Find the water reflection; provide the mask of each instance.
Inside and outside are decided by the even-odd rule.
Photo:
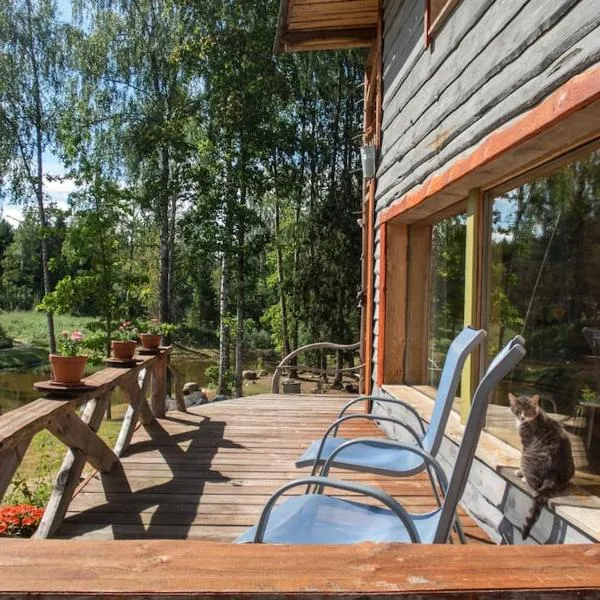
[[[0,371],[0,415],[40,397],[40,393],[33,388],[34,382],[50,378],[49,365],[42,365],[22,371]],[[173,364],[181,374],[182,382],[195,381],[201,386],[206,387],[205,368],[215,365],[215,361],[201,357],[188,354],[174,354],[172,360]],[[113,395],[113,404],[118,404],[126,401],[118,389]]]

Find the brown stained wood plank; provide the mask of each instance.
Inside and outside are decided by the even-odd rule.
[[[311,440],[320,435],[351,397],[347,396],[281,396],[268,394],[192,408],[187,414],[172,412],[149,426],[138,428],[121,463],[108,475],[95,474],[79,490],[57,535],[63,537],[112,539],[129,537],[148,538],[163,537],[231,541],[246,527],[255,522],[264,504],[273,491],[289,480],[308,475],[308,469],[295,470],[294,461]],[[421,475],[403,480],[349,471],[335,470],[333,476],[381,487],[391,493],[416,513],[432,510],[434,503],[427,477]],[[367,437],[382,435],[373,422],[355,421],[341,432],[345,435]],[[463,521],[474,542],[485,542],[488,537],[463,514]],[[302,493],[300,488],[290,494]]]
[[[79,542],[14,540],[0,545],[0,598],[22,599],[35,597],[88,598],[95,596],[136,599],[200,597],[211,598],[281,598],[284,593],[297,599],[342,597],[347,600],[405,595],[413,600],[466,597],[487,600],[505,597],[513,600],[536,597],[569,600],[577,598],[598,598],[600,589],[600,548],[596,546],[431,546],[364,544],[350,546],[295,546],[213,544],[191,541],[118,541],[110,544],[94,541]]]
[[[85,423],[76,414],[68,413],[55,418],[53,422],[49,424],[48,429],[69,448],[77,449],[83,452],[88,462],[97,469],[103,472],[109,472],[114,463],[118,460],[117,456],[97,434]]]

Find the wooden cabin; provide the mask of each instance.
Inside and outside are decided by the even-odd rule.
[[[595,417],[600,378],[598,260],[600,94],[600,1],[584,0],[282,0],[275,48],[277,52],[366,48],[364,145],[377,147],[376,176],[365,178],[362,281],[365,298],[361,346],[365,367],[363,387],[367,393],[403,397],[427,418],[449,339],[467,323],[488,330],[486,351],[467,365],[440,455],[445,469],[451,469],[471,393],[490,356],[515,333],[527,337],[528,357],[493,400],[464,497],[461,515],[470,543],[433,546],[374,544],[316,547],[230,544],[238,531],[255,522],[268,495],[284,481],[295,477],[294,458],[336,416],[344,398],[273,395],[215,403],[164,414],[167,359],[144,359],[128,373],[107,369],[87,381],[95,389],[75,397],[43,399],[0,417],[0,488],[6,487],[34,432],[50,428],[68,447],[42,533],[54,539],[0,540],[0,598],[313,598],[558,598],[600,598],[600,520],[595,451],[599,445]],[[523,548],[519,530],[531,503],[531,492],[513,475],[520,456],[505,398],[507,392],[539,393],[548,412],[562,421],[571,436],[579,467],[576,483],[543,513]],[[125,388],[131,402],[116,448],[110,449],[95,436],[106,399],[117,385]],[[352,473],[351,478],[388,489],[399,500],[425,509],[432,501],[421,482],[383,481],[383,477]],[[351,430],[349,435],[383,435],[371,422]],[[79,481],[85,460],[99,467]]]
[[[497,542],[520,543],[520,526],[532,500],[526,487],[513,476],[519,460],[519,441],[507,404],[507,393],[540,394],[544,408],[563,423],[570,436],[578,470],[574,487],[545,514],[532,534],[538,543],[600,540],[600,431],[594,414],[600,405],[600,347],[591,337],[600,338],[600,221],[600,3],[593,0],[381,0],[343,0],[335,3],[316,0],[282,0],[276,51],[322,50],[364,47],[367,56],[363,145],[377,147],[376,175],[365,179],[363,230],[363,291],[365,298],[362,338],[365,392],[410,398],[427,414],[449,342],[465,324],[485,328],[488,333],[484,354],[466,365],[451,436],[444,449],[449,469],[474,387],[495,352],[513,335],[522,334],[527,340],[528,357],[492,400],[474,479],[464,502]]]

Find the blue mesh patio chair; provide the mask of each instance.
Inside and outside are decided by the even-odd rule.
[[[387,493],[374,487],[350,483],[321,476],[313,476],[290,482],[278,490],[265,505],[258,524],[247,531],[237,539],[236,543],[253,542],[292,544],[341,544],[365,542],[446,543],[449,539],[452,527],[456,519],[456,510],[463,493],[484,422],[490,396],[493,389],[516,365],[526,355],[523,346],[513,341],[507,345],[489,367],[474,394],[471,409],[449,484],[442,468],[435,458],[422,448],[392,441],[376,441],[379,450],[401,449],[418,457],[427,463],[435,473],[445,494],[442,505],[431,512],[424,514],[411,514],[397,501]],[[377,500],[383,506],[375,506],[324,494],[324,487],[357,493]],[[317,492],[291,497],[275,508],[275,504],[284,493],[299,486],[312,487]],[[375,440],[356,439],[345,443],[347,448],[365,443],[374,444]],[[344,446],[336,451],[343,454]]]
[[[347,442],[347,438],[337,437],[340,425],[354,420],[367,420],[392,423],[404,429],[416,444],[428,453],[435,456],[439,449],[466,359],[484,340],[487,332],[467,327],[454,339],[449,348],[440,379],[431,420],[428,427],[415,409],[406,401],[377,396],[362,396],[352,400],[343,407],[337,418],[328,428],[321,439],[313,441],[295,463],[298,468],[313,465],[311,475],[316,475],[318,468],[326,462],[336,450]],[[383,452],[370,443],[366,445],[356,444],[329,466],[341,468],[395,476],[411,476],[426,469],[426,462],[417,455],[400,451]],[[400,419],[377,414],[345,414],[351,406],[367,400],[373,400],[385,404],[401,406],[415,417],[420,430],[416,430]]]

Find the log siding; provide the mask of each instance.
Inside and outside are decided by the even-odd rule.
[[[382,141],[377,174],[376,209],[377,219],[374,254],[375,291],[373,341],[373,373],[377,373],[380,292],[379,287],[382,271],[379,226],[383,216],[391,218],[405,197],[419,197],[423,184],[444,173],[505,126],[528,113],[579,74],[600,62],[600,3],[594,0],[556,0],[551,3],[544,0],[461,0],[427,48],[424,39],[424,3],[420,0],[383,0],[383,92]],[[455,189],[446,194],[454,202],[463,198]]]

